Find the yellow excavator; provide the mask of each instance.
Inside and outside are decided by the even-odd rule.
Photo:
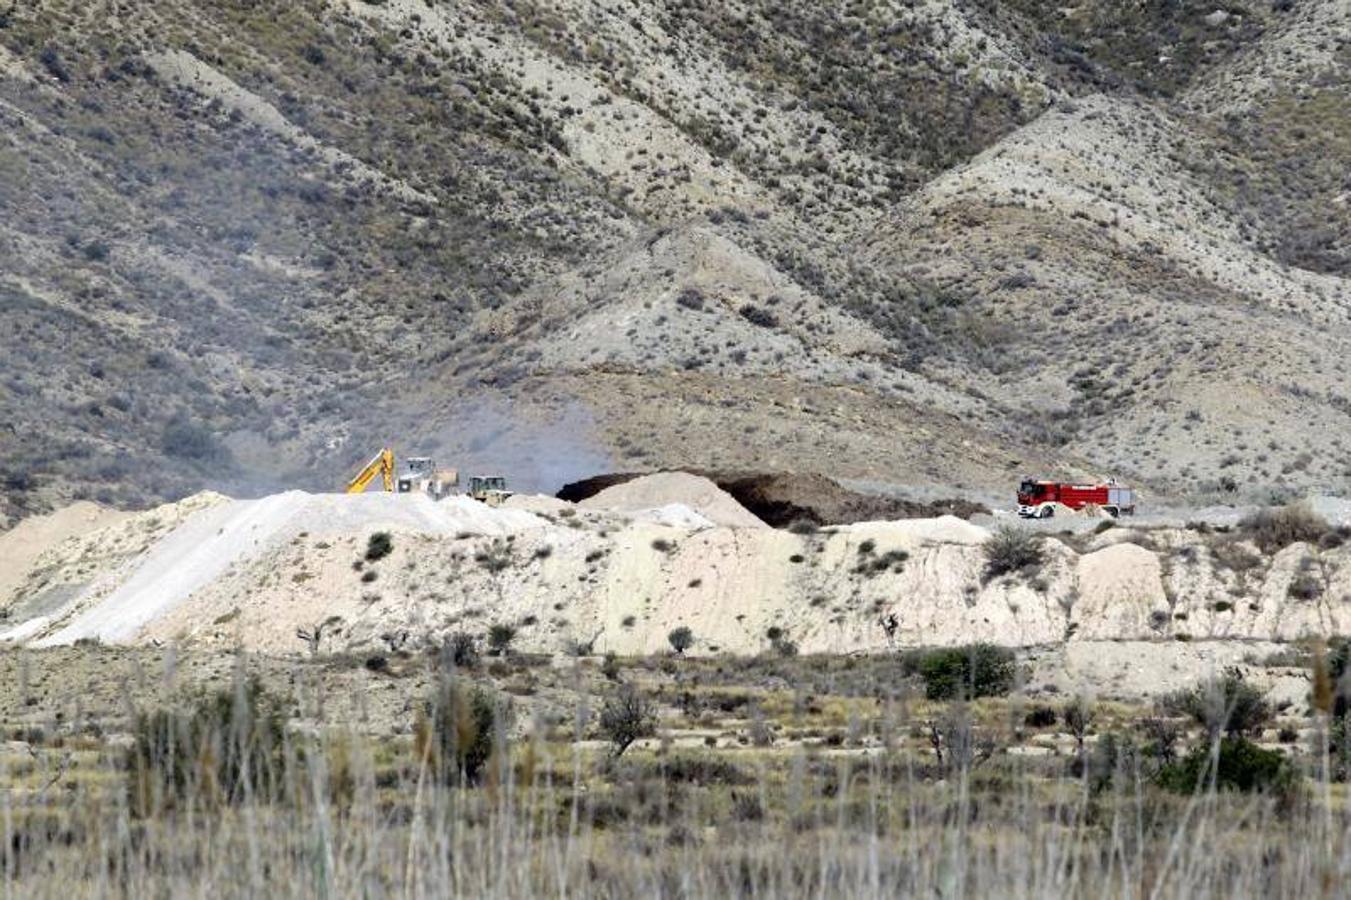
[[[394,491],[395,458],[392,449],[383,447],[356,476],[349,481],[346,487],[346,493],[352,494],[364,492],[377,475],[381,475],[383,479],[384,490],[389,493]]]
[[[459,473],[453,469],[439,469],[431,457],[405,457],[402,470],[397,472],[394,452],[389,448],[382,448],[346,486],[346,493],[353,494],[364,492],[377,475],[382,476],[384,490],[388,492],[409,493],[425,493],[433,499],[439,500],[454,494],[459,483]],[[499,505],[511,495],[502,476],[474,476],[470,481],[469,494],[472,498],[493,506]]]

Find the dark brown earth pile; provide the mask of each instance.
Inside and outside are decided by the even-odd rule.
[[[855,491],[821,474],[723,472],[698,470],[693,473],[709,478],[756,516],[773,527],[786,527],[795,522],[807,522],[819,525],[914,518],[928,518],[949,514],[965,518],[990,511],[982,505],[959,499],[923,502]],[[555,496],[570,502],[580,502],[614,485],[623,483],[647,473],[607,473],[565,485]]]

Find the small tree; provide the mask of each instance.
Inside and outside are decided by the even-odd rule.
[[[1147,718],[1141,723],[1141,727],[1149,742],[1144,749],[1147,754],[1155,759],[1160,766],[1172,764],[1177,759],[1177,746],[1182,737],[1182,729],[1176,722],[1155,716]]]
[[[1086,759],[1086,751],[1085,747],[1086,737],[1092,725],[1095,716],[1091,703],[1084,697],[1075,697],[1068,702],[1062,712],[1062,719],[1068,731],[1076,743],[1076,763],[1082,767]]]
[[[456,632],[449,635],[444,642],[442,649],[443,660],[450,662],[455,668],[472,668],[478,665],[479,655],[475,637],[465,632]]]
[[[997,528],[985,543],[984,550],[986,561],[985,573],[987,580],[1043,563],[1044,555],[1039,535],[1011,526],[1005,525]]]
[[[681,655],[694,644],[695,639],[692,630],[686,626],[681,626],[672,630],[668,635],[668,642],[677,655]]]
[[[488,644],[492,655],[502,656],[508,653],[510,646],[517,634],[517,629],[512,625],[504,623],[496,623],[490,627],[488,635]]]
[[[927,736],[939,769],[948,774],[971,770],[993,757],[999,748],[993,736],[988,733],[978,733],[973,726],[970,713],[965,703],[959,701],[948,708],[941,716],[926,723]]]
[[[624,684],[603,705],[599,719],[599,731],[611,743],[613,756],[617,758],[635,741],[656,734],[656,717],[651,705],[632,684]]]

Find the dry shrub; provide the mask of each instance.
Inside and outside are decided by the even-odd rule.
[[[1272,554],[1292,544],[1300,542],[1316,543],[1331,529],[1327,521],[1317,514],[1308,503],[1300,502],[1276,508],[1262,509],[1244,518],[1240,523],[1241,532],[1256,544],[1265,554]]]
[[[282,797],[287,761],[284,711],[279,700],[264,690],[260,681],[237,679],[233,687],[197,696],[185,709],[162,708],[136,714],[132,727],[133,743],[127,754],[130,806],[139,815],[148,815],[189,802],[210,808],[252,800],[268,802]]]
[[[493,694],[481,687],[467,687],[456,677],[440,677],[434,687],[415,726],[415,748],[419,759],[426,761],[444,784],[477,783],[483,776],[485,766],[500,743],[504,743],[506,709]]]
[[[984,545],[986,564],[985,574],[989,580],[1005,574],[1040,565],[1045,558],[1039,535],[1012,526],[1001,526],[996,529]]]

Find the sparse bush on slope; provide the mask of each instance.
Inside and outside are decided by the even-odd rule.
[[[127,756],[131,808],[142,816],[189,801],[196,805],[234,804],[249,800],[268,802],[281,796],[286,782],[285,717],[280,701],[266,691],[258,680],[239,680],[233,687],[202,695],[186,709],[162,708],[135,716],[132,726],[133,743]]]
[[[374,562],[384,558],[393,550],[392,535],[388,532],[376,532],[369,536],[365,557],[366,561]]]
[[[161,449],[167,456],[199,463],[221,463],[229,460],[229,452],[211,431],[201,424],[183,416],[177,416],[164,426],[161,438]]]
[[[415,748],[419,759],[426,760],[442,782],[448,784],[477,783],[484,774],[484,767],[497,749],[505,746],[505,720],[508,710],[499,698],[485,688],[467,685],[460,679],[450,676],[441,676],[424,704],[423,714],[415,726]]]
[[[989,579],[1039,565],[1045,560],[1040,535],[1012,526],[1005,525],[996,528],[984,545],[984,552],[986,560],[985,575]]]
[[[1196,686],[1164,695],[1159,701],[1159,708],[1170,715],[1189,717],[1204,729],[1212,738],[1222,732],[1231,738],[1259,733],[1272,717],[1272,710],[1260,689],[1246,682],[1238,671],[1232,670],[1219,677],[1205,681]]]
[[[1302,542],[1315,544],[1332,529],[1327,521],[1316,513],[1308,503],[1300,502],[1276,508],[1263,509],[1244,518],[1240,523],[1240,530],[1265,553],[1272,554],[1292,544]]]

